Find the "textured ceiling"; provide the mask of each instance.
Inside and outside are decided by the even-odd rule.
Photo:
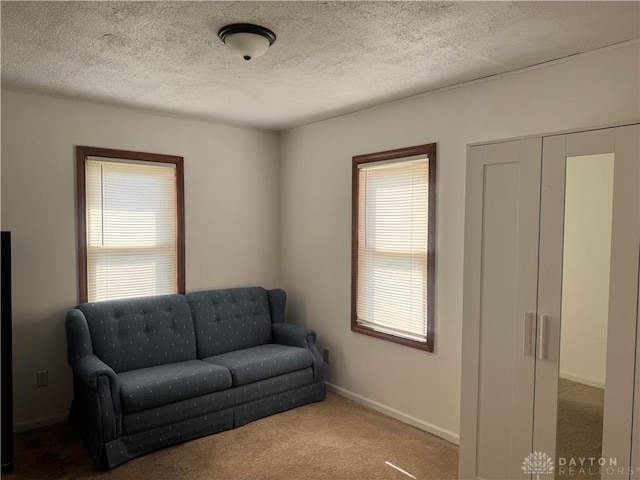
[[[3,87],[92,100],[276,130],[285,129],[449,85],[506,72],[640,37],[640,2],[206,2],[1,2],[1,70]],[[233,56],[216,36],[220,27],[233,22],[259,23],[275,31],[279,38],[264,56],[247,63]]]

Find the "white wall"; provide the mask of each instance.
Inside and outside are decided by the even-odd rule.
[[[14,367],[16,418],[18,428],[64,418],[71,398],[71,376],[65,359],[64,313],[77,302],[75,211],[74,144],[180,155],[185,157],[186,193],[187,290],[251,284],[277,286],[280,278],[289,295],[288,319],[317,329],[320,346],[331,348],[328,381],[354,398],[455,441],[459,430],[465,147],[467,143],[598,125],[640,121],[639,46],[632,43],[495,79],[478,82],[387,105],[283,133],[279,142],[276,134],[10,91],[2,91],[2,142],[1,229],[13,231]],[[350,332],[350,231],[351,156],[430,142],[438,142],[436,352],[431,354]],[[35,388],[35,371],[50,371],[50,387]]]
[[[289,318],[317,329],[320,346],[331,349],[327,380],[344,394],[456,442],[459,430],[461,349],[465,144],[534,134],[640,120],[639,44],[635,42],[576,57],[550,65],[442,91],[296,129],[283,133],[281,147],[282,284],[289,294]],[[431,142],[438,143],[436,278],[436,352],[428,353],[350,332],[351,156]]]
[[[77,303],[75,189],[75,144],[185,156],[186,286],[188,291],[216,287],[250,285],[277,286],[279,279],[279,142],[278,134],[149,114],[123,109],[9,91],[2,91],[2,230],[12,230],[13,268],[14,399],[17,429],[63,419],[68,411],[72,393],[70,370],[66,363],[65,312]],[[37,370],[49,370],[50,387],[36,389]]]
[[[613,178],[615,161],[613,153],[569,158],[567,162],[566,175],[563,266],[561,339],[559,368],[561,377],[589,385],[604,388],[605,384],[607,335],[609,308],[609,291],[613,194]]]

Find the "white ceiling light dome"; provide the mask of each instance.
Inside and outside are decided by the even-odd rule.
[[[258,25],[242,23],[228,25],[220,29],[218,33],[219,38],[224,42],[235,55],[248,61],[263,55],[276,40],[276,36],[274,32],[264,27]]]

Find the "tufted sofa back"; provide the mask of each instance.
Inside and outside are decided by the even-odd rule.
[[[267,291],[260,287],[237,288],[189,293],[187,297],[192,312],[197,341],[197,352],[198,358],[204,358],[240,349],[248,348],[272,342],[270,306]]]
[[[75,308],[83,312],[87,322],[93,346],[93,352],[116,372],[120,372],[175,362],[196,359],[196,345],[194,328],[188,303],[184,295],[163,295],[158,296],[80,304]]]

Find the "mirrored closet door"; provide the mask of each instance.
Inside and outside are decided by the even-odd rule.
[[[634,469],[640,458],[639,406],[634,417],[634,385],[639,392],[640,360],[635,358],[640,339],[638,323],[640,224],[640,129],[637,125],[468,147],[466,199],[462,393],[460,453],[460,478],[509,479],[575,479],[640,478]]]
[[[533,451],[549,452],[555,460],[554,477],[558,479],[583,478],[629,478],[619,469],[628,470],[630,463],[637,318],[639,226],[638,180],[640,175],[638,153],[638,125],[543,138],[537,338]]]

